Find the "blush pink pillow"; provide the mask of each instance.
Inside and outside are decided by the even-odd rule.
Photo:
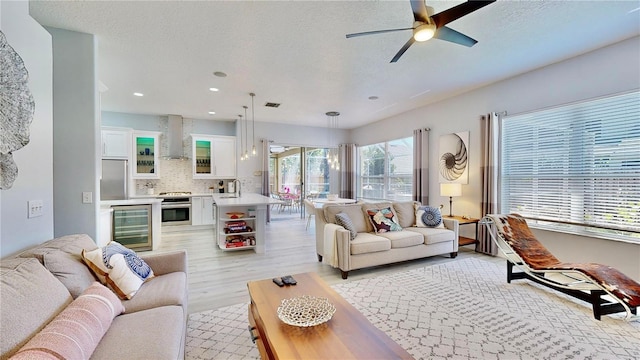
[[[78,298],[71,303],[37,334],[18,351],[11,359],[88,359],[92,354],[113,321],[114,317],[122,313],[124,308],[117,296],[109,289],[98,282],[94,282],[91,286],[84,291]]]

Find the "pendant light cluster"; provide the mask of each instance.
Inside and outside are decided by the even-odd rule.
[[[240,160],[244,161],[249,159],[250,155],[248,149],[249,138],[248,133],[248,127],[247,106],[243,106],[244,112],[244,123],[242,120],[242,115],[239,115],[240,128],[241,138],[241,155]],[[255,93],[248,93],[251,97],[252,127],[252,139],[251,156],[256,156],[257,154],[255,140],[255,120],[254,101]]]
[[[340,164],[338,158],[337,137],[336,135],[338,127],[338,117],[340,113],[336,111],[330,111],[326,113],[328,121],[328,129],[329,143],[330,147],[327,154],[327,160],[331,168],[331,169],[340,170]]]

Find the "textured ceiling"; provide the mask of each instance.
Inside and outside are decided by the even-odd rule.
[[[447,25],[479,41],[471,48],[437,40],[414,44],[396,64],[389,64],[390,60],[412,34],[408,31],[346,39],[344,34],[382,29],[411,27],[413,19],[409,1],[98,1],[30,1],[31,15],[43,25],[97,35],[99,79],[109,88],[102,96],[103,110],[120,112],[163,115],[175,114],[198,119],[234,120],[244,112],[242,105],[251,106],[250,91],[255,93],[255,120],[315,126],[327,126],[326,111],[340,111],[339,127],[352,128],[383,119],[444,98],[581,54],[640,34],[640,1],[499,1]],[[426,1],[438,13],[463,1]],[[263,107],[266,102],[282,103],[279,108]],[[226,78],[212,76],[216,70],[228,73]],[[133,97],[133,92],[145,93],[144,97]],[[220,88],[219,92],[208,91],[210,87]]]

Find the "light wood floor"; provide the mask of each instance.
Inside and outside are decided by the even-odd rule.
[[[498,259],[473,252],[473,246],[461,247],[457,259],[452,259],[447,256],[440,256],[359,270],[351,271],[347,280],[341,278],[340,271],[318,261],[315,249],[315,232],[313,219],[308,230],[305,230],[306,219],[301,219],[299,214],[285,212],[274,214],[271,222],[266,225],[266,243],[267,249],[265,254],[256,254],[253,250],[235,251],[222,251],[216,246],[213,229],[205,229],[171,232],[163,231],[161,247],[153,252],[161,252],[177,249],[187,249],[189,265],[189,314],[249,301],[246,283],[250,280],[268,279],[285,275],[307,272],[316,272],[329,284],[351,281],[430,265],[472,257],[481,257],[498,262]]]

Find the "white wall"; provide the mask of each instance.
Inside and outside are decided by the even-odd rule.
[[[53,237],[53,208],[52,121],[53,117],[52,100],[52,52],[51,35],[29,15],[29,3],[25,1],[0,1],[0,28],[5,35],[8,42],[21,57],[29,74],[29,87],[35,100],[35,114],[30,129],[30,143],[13,154],[19,170],[18,177],[10,190],[0,190],[0,256],[5,256],[44,241]],[[27,219],[27,204],[28,200],[43,200],[44,208],[44,216]]]
[[[469,159],[470,166],[469,185],[463,185],[463,196],[453,199],[454,213],[461,215],[480,216],[481,185],[480,176],[480,116],[493,111],[507,111],[509,115],[627,91],[640,88],[640,36],[613,45],[457,96],[416,109],[352,131],[352,141],[362,145],[410,136],[414,128],[431,127],[429,152],[430,166],[429,194],[430,202],[435,205],[442,204],[448,209],[448,198],[439,196],[438,172],[438,140],[441,135],[470,130]],[[541,240],[555,251],[556,256],[566,261],[580,260],[599,261],[613,265],[636,279],[640,279],[640,246],[605,240],[584,238],[540,230]],[[472,235],[473,230],[462,226],[461,231]]]
[[[97,158],[100,148],[99,109],[99,98],[97,74],[97,43],[94,35],[47,27],[53,38],[54,132],[53,162],[54,168],[54,234],[57,238],[65,234],[84,233],[97,240],[97,225],[99,221],[99,172]],[[82,192],[92,192],[92,203],[82,203]]]

